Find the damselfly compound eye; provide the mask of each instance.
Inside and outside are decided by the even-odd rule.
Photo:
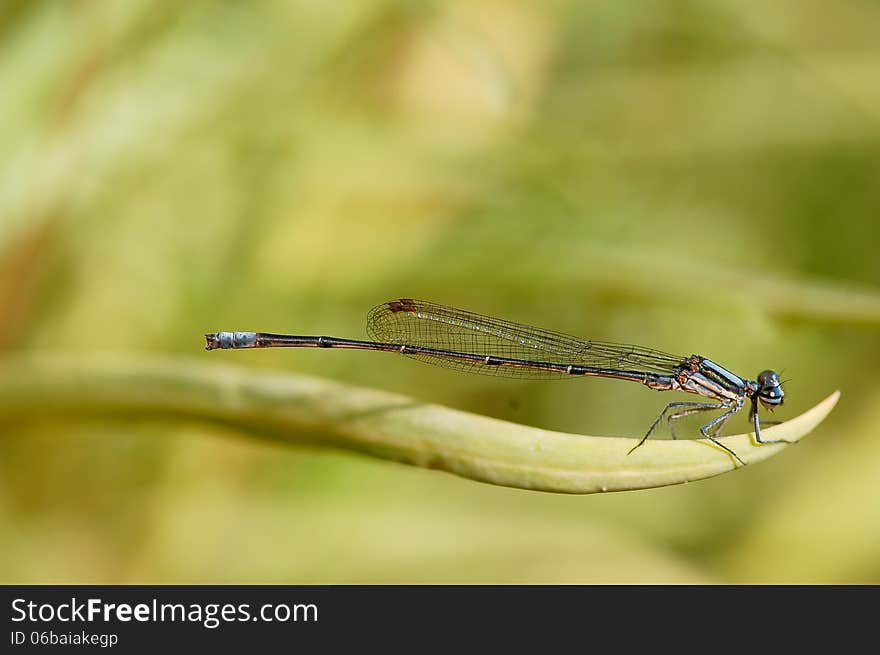
[[[766,370],[759,374],[758,379],[759,386],[758,397],[762,404],[766,407],[782,405],[784,401],[784,394],[778,374],[774,371],[770,370]]]

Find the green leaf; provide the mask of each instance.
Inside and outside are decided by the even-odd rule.
[[[707,440],[650,440],[629,456],[633,438],[575,435],[533,428],[426,403],[407,397],[300,375],[258,372],[234,367],[209,365],[190,359],[96,361],[55,357],[5,360],[0,368],[0,421],[90,416],[176,417],[214,422],[249,434],[293,444],[340,448],[425,468],[438,469],[483,482],[519,488],[566,493],[585,493],[641,489],[677,484],[714,476],[738,468],[733,457]],[[765,430],[765,438],[797,441],[814,429],[836,405],[840,392],[835,393],[794,419]],[[787,444],[758,445],[750,433],[722,438],[747,463],[757,463],[785,449]]]

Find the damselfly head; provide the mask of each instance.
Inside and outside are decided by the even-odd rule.
[[[774,371],[770,370],[765,370],[759,374],[757,381],[758,383],[758,398],[764,407],[771,409],[784,403],[784,394],[778,374]]]

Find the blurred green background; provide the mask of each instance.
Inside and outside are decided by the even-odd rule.
[[[838,409],[809,439],[760,465],[687,486],[575,498],[501,488],[346,453],[287,448],[207,426],[150,419],[0,421],[0,581],[128,583],[567,582],[880,582],[880,354],[880,40],[880,3],[872,0],[585,2],[282,1],[253,3],[162,0],[114,2],[5,0],[0,8],[0,347],[8,358],[24,353],[131,353],[309,373],[536,426],[582,433],[640,436],[667,400],[638,386],[599,380],[530,383],[462,375],[379,353],[292,350],[204,353],[202,332],[238,329],[361,337],[368,308],[401,295],[422,298],[599,339],[629,341],[676,353],[701,352],[750,377],[771,366],[790,378],[782,419],[799,414],[838,387],[844,392]],[[744,415],[729,431],[746,431]]]

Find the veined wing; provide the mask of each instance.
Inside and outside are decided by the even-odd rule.
[[[639,346],[587,340],[562,333],[482,315],[429,302],[411,299],[401,299],[384,303],[370,310],[367,320],[367,333],[375,341],[479,355],[558,364],[665,373],[670,373],[687,358]],[[497,376],[519,378],[567,378],[566,373],[512,366],[486,366],[478,362],[467,361],[431,354],[411,354],[413,358],[452,369]]]

